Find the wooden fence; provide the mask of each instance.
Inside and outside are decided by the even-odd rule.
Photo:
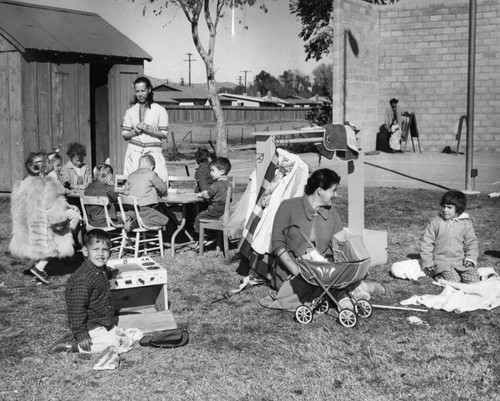
[[[312,109],[308,108],[279,107],[222,107],[226,123],[251,122],[259,123],[260,122],[276,122],[305,121],[306,113]],[[169,116],[169,121],[173,123],[215,123],[215,119],[213,111],[210,106],[165,106]]]

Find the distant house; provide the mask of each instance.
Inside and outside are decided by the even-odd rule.
[[[314,96],[309,98],[308,100],[312,101],[316,104],[321,104],[325,103],[327,104],[331,104],[332,102],[328,97],[316,95]]]
[[[221,103],[233,106],[254,107],[283,107],[292,105],[289,102],[279,98],[273,97],[270,93],[263,97],[257,97],[244,95],[240,95],[225,93],[220,93],[219,96]]]
[[[189,86],[174,84],[167,81],[152,83],[154,87],[154,100],[158,103],[164,106],[172,105],[187,106],[206,106],[210,105],[208,90],[203,88],[199,85],[193,86]]]
[[[290,103],[293,107],[313,107],[318,104],[317,103],[316,101],[295,95],[291,95],[286,97],[283,99]]]
[[[78,141],[87,147],[87,163],[102,163],[108,156],[118,173],[122,168],[126,145],[121,136],[121,122],[133,96],[133,82],[137,76],[143,75],[143,60],[152,60],[151,56],[97,14],[67,9],[0,0],[0,165],[0,192],[11,192],[14,182],[25,175],[24,162],[30,152],[39,149],[51,150],[55,148],[61,148],[64,160],[67,143]]]

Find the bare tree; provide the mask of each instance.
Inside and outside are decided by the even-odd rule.
[[[227,144],[227,136],[223,111],[217,93],[217,85],[215,75],[214,57],[218,23],[224,16],[224,10],[234,7],[241,8],[245,6],[254,6],[257,0],[150,0],[150,3],[160,6],[153,11],[158,15],[162,13],[163,8],[170,6],[175,6],[180,7],[191,26],[191,31],[193,42],[197,50],[205,65],[208,90],[213,111],[215,116],[217,127],[217,142],[216,150],[218,155],[223,156],[227,156],[228,151]],[[200,36],[199,28],[200,18],[204,19],[208,32],[208,37],[204,45]],[[260,8],[267,11],[263,4]]]

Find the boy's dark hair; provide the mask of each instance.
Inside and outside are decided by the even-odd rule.
[[[216,161],[217,157],[216,153],[214,152],[210,152],[209,155],[209,162],[212,163]]]
[[[75,143],[71,143],[68,145],[67,156],[71,159],[77,155],[82,156],[83,159],[86,155],[86,149],[82,144],[74,142]]]
[[[103,242],[110,247],[111,247],[111,238],[108,232],[105,231],[100,229],[92,229],[85,234],[84,239],[84,246],[87,247],[95,240],[95,241],[99,241]]]
[[[210,157],[210,153],[206,147],[199,147],[196,152],[195,155],[195,159],[197,164],[206,163],[208,162]]]
[[[445,193],[442,198],[440,204],[442,206],[447,205],[451,205],[455,206],[457,215],[461,214],[466,210],[467,204],[467,200],[466,196],[462,191],[452,190]]]
[[[224,171],[224,175],[226,175],[230,172],[231,168],[231,165],[230,160],[224,157],[219,157],[211,164],[216,167],[220,170]]]

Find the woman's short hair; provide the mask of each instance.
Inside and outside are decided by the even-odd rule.
[[[112,182],[114,173],[113,167],[107,164],[103,164],[98,166],[97,166],[94,171],[94,179],[98,181],[108,185]]]
[[[136,78],[134,82],[134,89],[136,84],[143,83],[145,84],[147,89],[151,89],[147,96],[146,102],[150,105],[154,102],[153,97],[153,89],[151,81],[147,78],[143,76]],[[134,95],[134,103],[137,103],[137,99]]]
[[[313,173],[308,179],[304,190],[306,195],[311,195],[319,188],[326,190],[330,188],[334,185],[340,184],[340,177],[337,173],[332,170],[327,168],[315,170]]]
[[[82,144],[75,142],[68,144],[67,156],[71,159],[77,155],[82,157],[83,159],[86,155],[86,149]]]
[[[461,214],[466,210],[467,204],[467,200],[466,196],[463,192],[455,190],[450,190],[444,194],[441,200],[440,205],[442,206],[447,205],[451,205],[455,206],[456,211],[457,215]]]

